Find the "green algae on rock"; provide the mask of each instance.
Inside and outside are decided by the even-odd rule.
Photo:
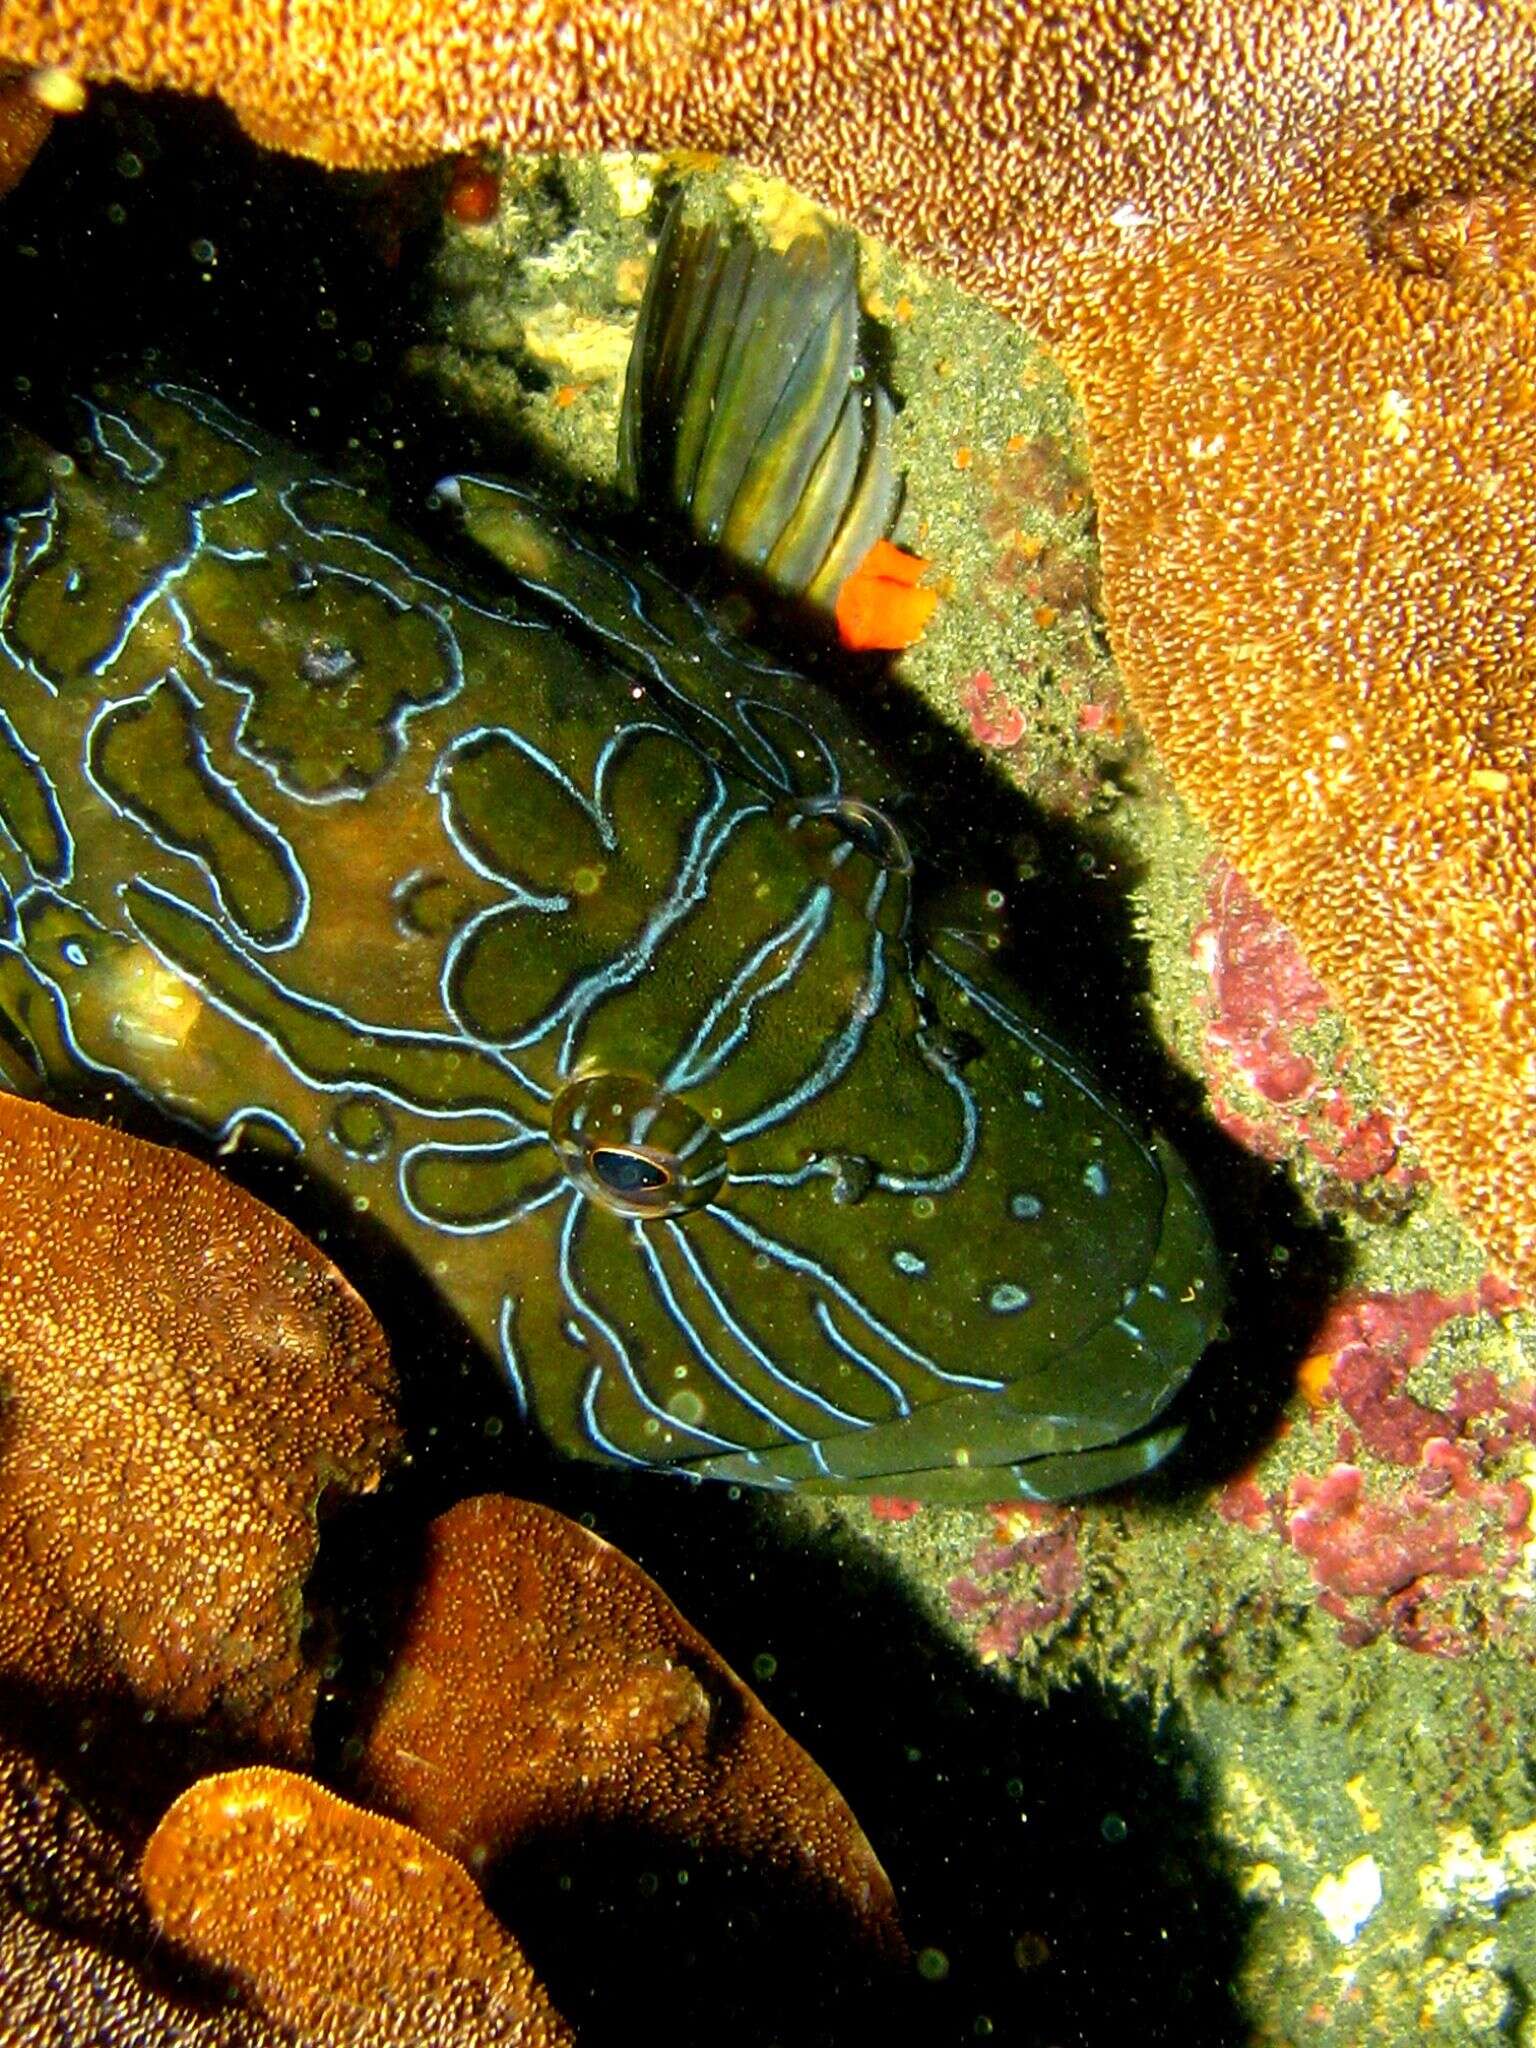
[[[1157,1419],[1210,1336],[1221,1292],[1206,1220],[1179,1161],[1115,1107],[942,908],[887,814],[893,778],[830,698],[725,637],[715,621],[642,565],[613,559],[505,485],[461,477],[445,493],[516,568],[514,594],[472,589],[336,479],[313,472],[205,395],[167,386],[84,405],[80,464],[20,439],[7,487],[9,558],[0,604],[5,1016],[16,1042],[47,1076],[129,1088],[210,1134],[276,1141],[388,1228],[499,1357],[515,1395],[568,1453],[769,1485],[858,1492],[894,1484],[930,1498],[1056,1497],[1144,1472],[1176,1439]]]

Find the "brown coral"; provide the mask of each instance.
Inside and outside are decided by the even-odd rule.
[[[129,1698],[141,1709],[187,1721],[216,1716],[280,1753],[304,1753],[318,1678],[301,1652],[302,1590],[316,1552],[315,1508],[323,1490],[370,1491],[393,1440],[390,1367],[378,1325],[341,1275],[292,1228],[209,1168],[162,1148],[0,1094],[0,1196],[9,1248],[0,1275],[0,1553],[8,1560],[0,1619],[0,1674],[49,1693]]]
[[[410,1829],[351,1805],[303,1777],[277,1769],[253,1768],[200,1780],[172,1806],[144,1851],[140,1874],[155,1924],[173,1943],[233,1981],[253,2012],[323,2048],[560,2048],[575,2038],[550,2006],[520,1949],[492,1917],[463,1868]]]
[[[1536,1275],[1536,882],[1530,814],[1532,692],[1517,627],[1531,607],[1536,468],[1530,363],[1536,312],[1531,259],[1536,21],[1516,0],[1207,0],[1056,7],[898,0],[883,8],[794,0],[767,11],[737,0],[483,11],[446,29],[440,11],[366,1],[293,15],[275,0],[184,15],[155,0],[101,10],[86,0],[12,0],[0,57],[221,95],[259,138],[336,163],[396,164],[481,140],[528,146],[654,145],[735,149],[790,178],[1048,333],[1078,373],[1089,415],[1110,621],[1137,703],[1181,786],[1363,1027],[1429,1161],[1511,1267]]]
[[[49,131],[51,116],[26,77],[0,75],[0,195],[10,189],[28,166]]]
[[[7,2042],[78,2042],[101,2048],[261,2048],[274,2038],[252,2016],[198,2003],[149,1969],[156,1937],[137,1889],[132,1859],[114,1835],[83,1808],[60,1780],[8,1738],[0,1737],[0,2037]]]
[[[1363,1032],[1427,1162],[1503,1261],[1527,1279],[1536,1273],[1536,847],[1532,831],[1534,675],[1522,625],[1531,600],[1536,479],[1536,194],[1514,189],[1378,215],[1246,227],[1121,266],[1107,281],[1093,355],[1084,356],[1111,623],[1141,710],[1172,772]]]
[[[655,1835],[773,1865],[852,1919],[888,1949],[899,1946],[893,1898],[884,1872],[836,1789],[642,1571],[620,1552],[551,1509],[499,1496],[464,1501],[431,1525],[422,1581],[368,1746],[364,1778],[370,1794],[479,1869],[529,1833],[618,1820],[641,1822]]]
[[[46,1766],[0,1734],[0,2036],[12,2027],[126,2048],[151,2039],[198,2048],[253,2048],[300,2034],[319,2048],[435,2042],[450,2048],[558,2048],[572,2037],[463,1867],[413,1829],[350,1805],[308,1780],[264,1766],[198,1782],[160,1821],[136,1875],[130,1854],[199,1745],[217,1733],[287,1756],[305,1751],[319,1677],[299,1641],[321,1489],[373,1487],[393,1438],[388,1360],[376,1324],[346,1282],[293,1229],[204,1165],[0,1093],[0,1192],[11,1248],[0,1287],[0,1679],[52,1744],[58,1703],[82,1703],[64,1751],[105,1820]],[[487,1852],[530,1823],[644,1825],[771,1862],[893,1948],[899,1940],[885,1877],[836,1792],[634,1565],[554,1512],[508,1500],[465,1503],[429,1531],[430,1570],[371,1750],[374,1780],[401,1810],[419,1807],[440,1838]],[[110,1740],[113,1703],[163,1726],[153,1761]]]

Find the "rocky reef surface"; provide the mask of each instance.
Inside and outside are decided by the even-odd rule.
[[[1536,1812],[1524,1727],[1530,1722],[1536,1325],[1419,1169],[1411,1135],[1290,936],[1213,853],[1136,729],[1120,690],[1100,598],[1087,446],[1068,382],[1022,331],[867,245],[863,294],[909,477],[898,538],[929,561],[941,602],[922,642],[888,665],[839,654],[826,622],[764,623],[792,634],[830,686],[865,706],[971,865],[1006,897],[1006,939],[1067,1036],[1194,1162],[1231,1262],[1229,1334],[1195,1374],[1178,1457],[1146,1487],[1065,1507],[939,1508],[744,1497],[555,1469],[512,1440],[493,1381],[466,1345],[446,1354],[415,1298],[375,1302],[394,1349],[415,1483],[446,1496],[491,1487],[525,1490],[581,1514],[666,1586],[840,1785],[890,1871],[907,1912],[924,2039],[1265,2042],[1536,2041]],[[266,409],[393,489],[403,504],[439,470],[463,460],[527,468],[600,517],[610,481],[622,374],[654,229],[658,184],[682,174],[773,220],[792,218],[793,195],[731,168],[630,158],[466,160],[402,178],[328,180],[309,168],[253,199],[254,153],[231,136],[110,101],[64,169],[44,158],[12,202],[3,263],[39,336],[66,258],[31,227],[27,207],[81,209],[70,232],[144,228],[180,267],[176,318],[234,383],[259,382],[247,351],[296,332],[285,390],[269,371]],[[240,222],[292,210],[291,276],[264,294]],[[154,341],[148,294],[109,336],[131,358]],[[23,339],[9,344],[12,387],[34,377]],[[721,599],[739,623],[758,601],[737,589]]]

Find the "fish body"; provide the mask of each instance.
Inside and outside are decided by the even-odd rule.
[[[1059,1496],[1145,1471],[1173,1440],[1156,1420],[1209,1338],[1222,1293],[1207,1223],[1178,1158],[1113,1104],[971,942],[922,917],[922,880],[890,815],[891,774],[835,702],[796,675],[731,642],[703,610],[642,566],[619,563],[506,486],[462,478],[449,493],[516,575],[474,584],[368,502],[199,392],[164,386],[83,405],[75,456],[17,437],[0,481],[0,1052],[17,1082],[140,1096],[217,1143],[267,1138],[389,1232],[487,1345],[515,1400],[565,1453],[746,1482],[959,1499]]]

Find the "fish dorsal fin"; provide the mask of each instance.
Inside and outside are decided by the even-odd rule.
[[[894,405],[860,358],[856,239],[845,229],[820,226],[780,249],[758,239],[746,222],[689,224],[679,197],[667,214],[637,321],[619,431],[619,485],[627,497],[672,515],[706,543],[782,593],[826,605],[896,518],[903,492],[892,453]],[[457,511],[467,537],[498,561],[530,596],[591,639],[721,764],[781,793],[886,800],[897,779],[833,697],[739,638],[712,612],[631,551],[591,539],[526,489],[492,477],[463,474],[442,479],[438,495]]]
[[[667,505],[697,536],[784,592],[826,604],[875,542],[889,534],[900,507],[903,486],[892,453],[894,406],[860,356],[857,245],[850,231],[821,224],[800,234],[783,250],[759,240],[747,223],[689,223],[680,196],[667,213],[637,324],[621,411],[619,483],[636,502]]]

